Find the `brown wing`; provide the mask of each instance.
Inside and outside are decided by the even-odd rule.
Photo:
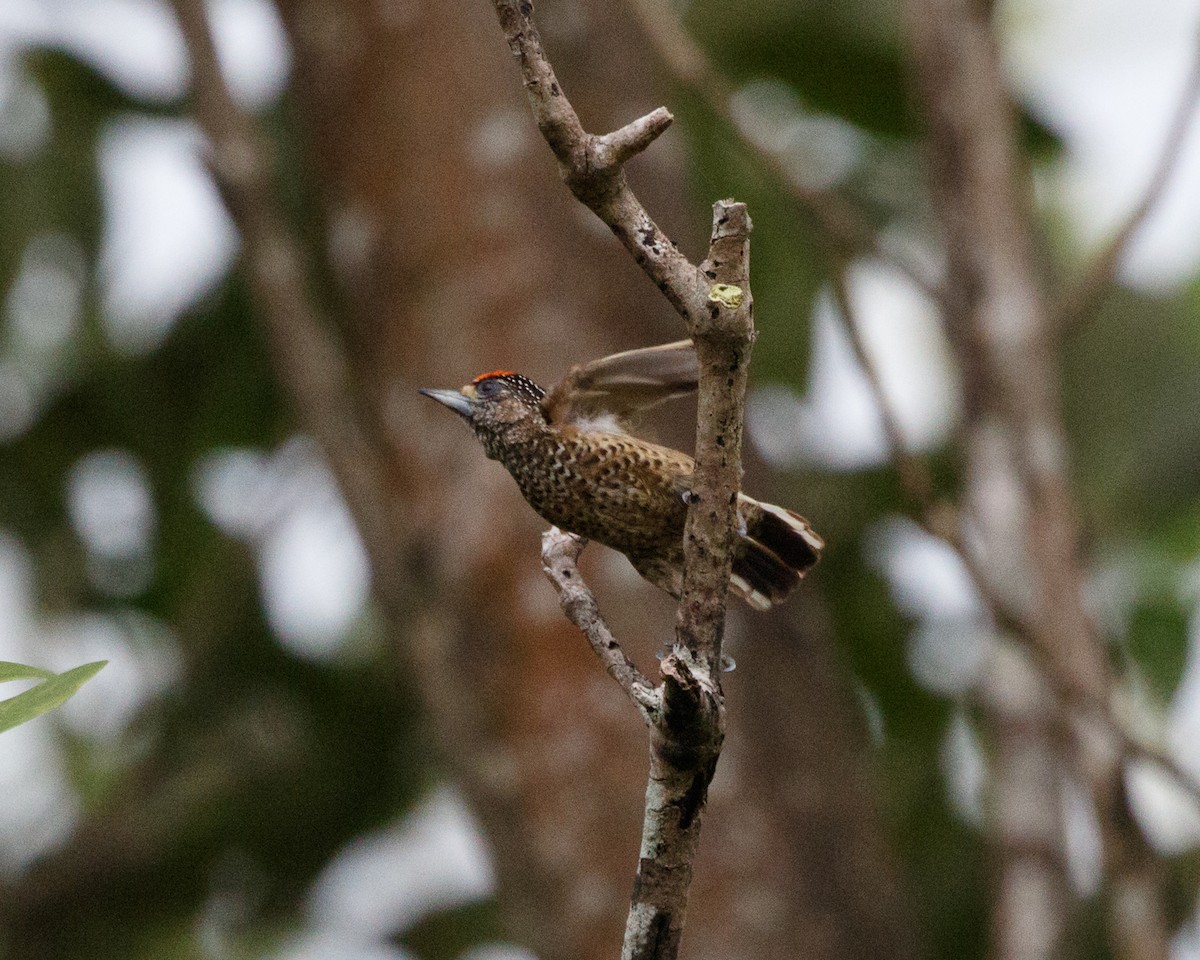
[[[552,389],[542,403],[550,423],[571,423],[608,416],[621,419],[670,399],[690,394],[697,389],[698,369],[694,346],[690,339],[658,346],[622,352],[573,368]]]

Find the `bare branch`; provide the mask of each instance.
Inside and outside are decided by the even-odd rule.
[[[712,236],[709,252],[699,271],[712,282],[706,310],[693,324],[699,370],[697,418],[696,463],[684,540],[685,561],[683,590],[677,616],[677,642],[708,663],[709,672],[716,678],[720,667],[726,593],[730,574],[737,519],[737,495],[740,488],[744,404],[753,332],[753,305],[749,285],[749,236],[752,226],[744,204],[720,200],[714,204]]]
[[[714,205],[712,242],[701,271],[711,282],[707,312],[692,325],[699,365],[699,384],[696,462],[684,539],[685,561],[683,587],[677,614],[675,649],[661,664],[663,713],[651,732],[651,759],[643,824],[643,837],[622,956],[623,960],[671,960],[677,955],[708,786],[714,773],[724,736],[724,707],[719,678],[727,587],[731,568],[741,470],[740,454],[747,370],[753,333],[752,302],[748,285],[750,220],[744,204],[721,200]]]
[[[559,162],[562,176],[574,195],[603,220],[689,325],[704,307],[708,285],[696,269],[657,226],[627,184],[620,160],[633,154],[628,146],[618,147],[613,144],[646,145],[654,138],[640,129],[661,133],[671,115],[662,109],[602,138],[587,133],[561,88],[547,58],[532,18],[532,4],[515,0],[493,0],[500,23],[514,57],[518,59],[527,95],[538,127]]]
[[[938,285],[915,264],[884,246],[877,230],[854,204],[833,190],[814,188],[803,182],[779,154],[764,147],[745,136],[734,115],[731,85],[712,63],[705,52],[687,33],[674,10],[663,0],[626,0],[663,63],[676,79],[704,101],[708,107],[740,140],[791,198],[813,218],[831,248],[845,255],[868,252],[899,270],[916,286],[935,299],[939,296]]]
[[[643,840],[622,955],[629,960],[671,960],[677,955],[704,806],[724,737],[724,713],[720,682],[721,644],[736,525],[741,472],[741,442],[747,372],[753,338],[753,305],[749,285],[749,218],[744,204],[724,200],[714,204],[712,237],[706,261],[696,268],[660,230],[627,184],[622,163],[652,142],[670,123],[670,114],[662,108],[606,136],[588,135],[559,85],[531,18],[532,4],[518,0],[493,0],[503,31],[520,68],[533,113],[571,191],[609,227],[684,320],[696,346],[699,368],[696,458],[684,537],[684,572],[674,650],[661,664],[662,684],[655,695],[662,708],[651,720],[651,763],[643,825]],[[613,659],[602,636],[597,650],[647,717],[625,664]]]
[[[651,751],[641,846],[621,957],[625,960],[673,960],[678,954],[708,788],[718,759],[708,732],[709,718],[717,714],[721,694],[687,658],[687,652],[678,650],[662,660],[663,719],[651,732]]]
[[[558,160],[564,167],[573,168],[578,164],[577,153],[584,147],[587,136],[573,107],[563,94],[552,67],[543,52],[540,35],[532,21],[532,2],[496,2],[495,8],[511,52],[519,60],[527,96],[538,127]]]
[[[544,572],[559,592],[560,603],[566,617],[583,632],[608,672],[627,694],[649,725],[662,709],[660,699],[653,685],[627,656],[601,616],[595,597],[584,581],[577,567],[578,560],[588,541],[584,539],[552,527],[542,536],[542,556]]]
[[[844,262],[835,265],[832,280],[834,298],[857,360],[875,398],[891,453],[904,491],[912,506],[919,511],[924,523],[929,523],[934,514],[933,487],[932,472],[924,458],[911,454],[907,449],[898,417],[884,390],[880,373],[866,346],[862,325],[854,307],[848,279],[848,265]]]
[[[1198,46],[1175,113],[1172,118],[1158,161],[1140,199],[1102,250],[1097,254],[1078,281],[1067,290],[1056,305],[1054,312],[1057,329],[1065,333],[1079,324],[1089,313],[1106,290],[1111,286],[1120,262],[1134,237],[1157,207],[1177,168],[1200,105],[1200,44]]]

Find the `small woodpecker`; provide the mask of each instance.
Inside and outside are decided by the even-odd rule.
[[[499,370],[483,374],[459,390],[423,389],[419,391],[465,418],[483,445],[488,458],[500,461],[514,478],[523,496],[545,520],[564,530],[598,542],[624,554],[644,578],[677,598],[682,588],[683,534],[695,461],[686,454],[627,435],[622,420],[636,412],[697,390],[698,368],[692,340],[616,354],[573,369],[548,392],[517,372]],[[730,582],[731,589],[757,611],[781,603],[818,559],[824,543],[804,518],[794,512],[738,494],[739,527]]]

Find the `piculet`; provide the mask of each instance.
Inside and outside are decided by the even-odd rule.
[[[625,434],[624,421],[634,413],[697,390],[698,370],[693,344],[690,340],[620,353],[574,368],[548,392],[519,373],[501,370],[483,374],[459,390],[425,389],[419,391],[460,415],[473,429],[488,457],[504,464],[530,505],[550,524],[623,553],[644,578],[677,598],[682,584],[684,527],[695,461],[684,453]],[[730,589],[758,611],[782,602],[819,558],[824,543],[803,517],[792,511],[738,494],[739,527],[730,582]]]

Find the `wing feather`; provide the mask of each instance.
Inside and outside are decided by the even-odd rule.
[[[683,340],[672,343],[618,353],[572,368],[547,395],[543,405],[550,423],[576,423],[610,417],[621,419],[671,399],[696,392],[698,377],[698,366],[692,340]]]

